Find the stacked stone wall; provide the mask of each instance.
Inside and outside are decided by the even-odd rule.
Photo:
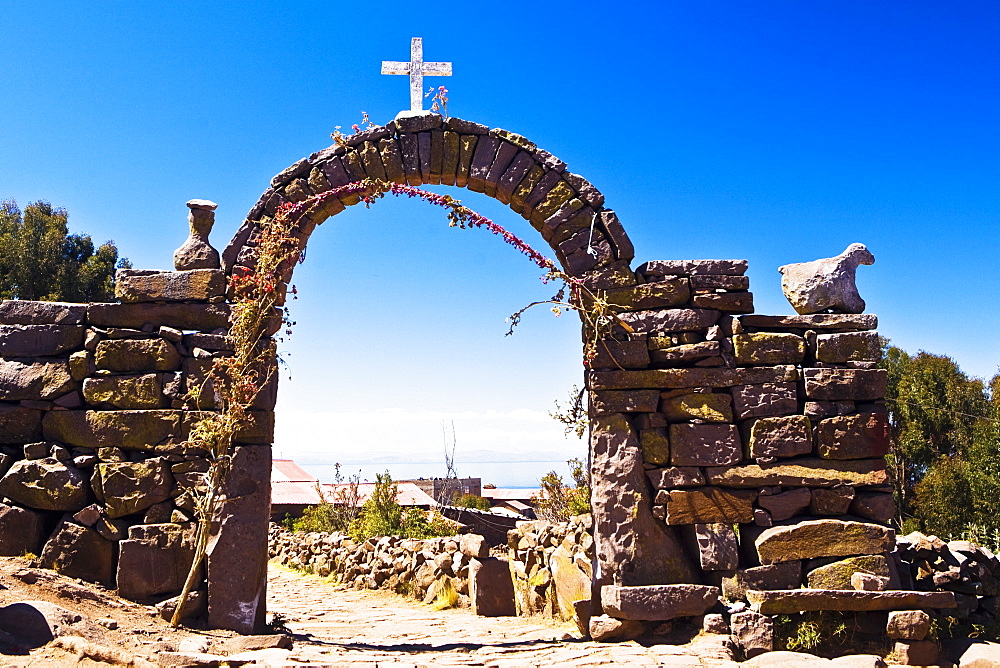
[[[41,564],[71,576],[117,588],[122,596],[139,601],[155,601],[178,594],[190,565],[195,512],[194,491],[208,467],[208,453],[183,443],[193,425],[217,404],[207,375],[215,356],[231,354],[226,335],[230,308],[225,302],[226,279],[222,270],[201,269],[186,271],[120,271],[116,290],[121,303],[73,304],[14,300],[0,303],[0,535],[0,555],[36,554]],[[237,453],[241,460],[265,459],[269,473],[274,385],[260,395],[252,426],[238,436]],[[270,499],[266,480],[253,482],[255,494]],[[197,387],[201,399],[193,404],[189,399]],[[250,446],[261,449],[256,456],[244,451]]]

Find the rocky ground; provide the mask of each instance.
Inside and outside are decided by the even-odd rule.
[[[281,568],[270,569],[268,610],[272,611],[274,631],[287,634],[242,637],[226,632],[171,628],[152,608],[124,601],[98,587],[33,567],[23,558],[1,558],[0,563],[0,628],[19,628],[22,642],[30,633],[31,617],[18,626],[10,626],[11,603],[35,600],[34,607],[43,611],[58,637],[33,649],[17,651],[13,637],[0,633],[0,666],[119,665],[193,666],[198,665],[349,666],[573,666],[579,665],[682,666],[882,666],[875,657],[851,657],[832,662],[803,655],[770,652],[742,665],[735,662],[727,636],[702,634],[682,644],[598,643],[579,639],[574,627],[536,619],[476,617],[464,609],[440,610],[393,594],[349,589]]]

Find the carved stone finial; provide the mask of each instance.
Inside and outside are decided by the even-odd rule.
[[[190,235],[183,245],[174,252],[174,265],[176,270],[180,271],[198,269],[219,269],[221,265],[218,251],[209,244],[208,237],[214,225],[214,212],[218,205],[208,200],[192,199],[187,204],[189,211],[188,219],[190,227]]]
[[[862,243],[853,243],[841,254],[832,258],[820,259],[810,262],[784,265],[778,269],[782,276],[782,291],[798,314],[810,314],[823,312],[844,313],[862,313],[865,309],[865,303],[858,293],[856,285],[856,270],[859,265],[872,265],[876,261],[873,255]]]

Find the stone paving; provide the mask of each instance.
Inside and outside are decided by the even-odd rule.
[[[476,617],[466,609],[440,610],[394,594],[350,589],[272,566],[268,578],[268,610],[279,615],[296,638],[294,650],[271,650],[276,665],[353,666],[409,666],[438,665],[492,667],[618,665],[641,666],[737,666],[726,647],[727,637],[706,635],[684,646],[666,645],[643,646],[635,642],[609,644],[578,640],[575,627],[533,619]]]

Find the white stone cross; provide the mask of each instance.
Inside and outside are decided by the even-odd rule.
[[[391,61],[382,61],[381,75],[408,75],[410,79],[410,94],[411,112],[422,112],[423,86],[423,76],[452,76],[452,62],[423,62],[422,38],[415,37],[411,39],[411,62]]]

